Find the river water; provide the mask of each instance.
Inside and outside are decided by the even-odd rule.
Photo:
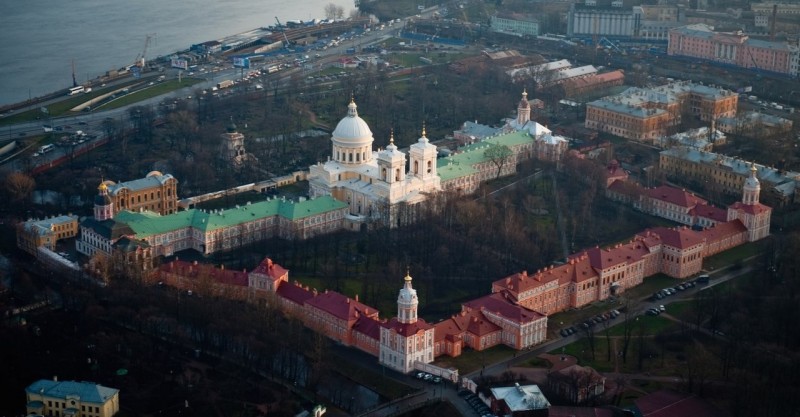
[[[74,60],[77,83],[82,83],[108,71],[132,64],[143,49],[148,34],[156,34],[147,51],[147,58],[168,55],[176,51],[188,49],[191,45],[274,24],[276,15],[283,23],[289,20],[307,20],[324,18],[325,5],[332,3],[343,8],[346,16],[355,8],[353,0],[136,0],[131,1],[119,0],[0,0],[0,105],[18,102],[72,86],[72,64]]]

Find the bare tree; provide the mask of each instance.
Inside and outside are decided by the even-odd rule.
[[[28,175],[20,172],[12,172],[6,176],[4,183],[4,188],[13,202],[27,202],[35,188],[36,184],[34,179]]]
[[[324,7],[324,11],[326,19],[335,20],[341,20],[344,16],[344,8],[333,3],[329,3]]]

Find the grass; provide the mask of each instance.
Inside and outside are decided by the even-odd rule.
[[[464,349],[459,357],[453,358],[443,356],[434,362],[434,365],[447,368],[453,367],[458,369],[460,374],[465,375],[475,371],[481,370],[482,366],[498,362],[515,356],[516,350],[504,345],[499,345],[481,352],[470,349]]]
[[[72,96],[64,96],[63,100],[57,102],[47,106],[48,112],[50,117],[55,117],[74,112],[70,112],[71,109],[94,98],[120,88],[142,82],[142,80],[131,80],[131,81],[119,84],[115,84],[113,87],[95,88],[91,93]],[[38,108],[0,119],[0,126],[40,120],[47,120]]]
[[[333,369],[345,377],[361,385],[373,390],[382,396],[391,400],[399,398],[412,392],[414,389],[408,386],[365,367],[359,366],[354,366],[351,361],[344,359],[339,358],[330,362]]]
[[[650,336],[675,329],[676,330],[679,325],[673,321],[660,316],[652,316],[642,315],[633,320],[635,320],[633,331],[634,336],[638,334],[638,326],[642,325],[645,329],[645,335]],[[624,326],[620,324],[623,322],[620,319],[620,323],[614,326],[609,329],[609,335],[613,337],[616,336],[624,336]],[[603,329],[601,324],[599,330],[596,325],[595,331],[596,337],[601,335],[605,338],[605,329]]]
[[[673,287],[685,281],[670,277],[662,273],[660,273],[643,279],[643,283],[633,288],[626,290],[625,296],[631,299],[639,299],[651,296],[654,293],[664,288]]]
[[[692,300],[683,300],[681,301],[673,302],[666,307],[667,311],[666,312],[672,316],[684,321],[693,322],[692,311],[692,304],[695,302]]]
[[[548,368],[548,369],[552,367],[552,363],[550,361],[537,357],[532,358],[515,366],[537,368]]]
[[[747,258],[763,253],[768,242],[766,239],[758,242],[752,242],[741,245],[705,259],[704,264],[704,269],[711,271],[715,270],[738,263]]]
[[[99,107],[104,110],[114,109],[133,104],[174,91],[191,86],[204,81],[203,79],[193,78],[183,78],[180,82],[177,80],[170,80],[159,83],[147,88],[125,95]]]

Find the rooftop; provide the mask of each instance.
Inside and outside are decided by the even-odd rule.
[[[56,381],[43,379],[35,382],[26,388],[26,392],[30,394],[38,394],[50,397],[65,399],[69,396],[76,396],[80,398],[81,402],[88,402],[98,404],[102,404],[115,395],[119,393],[118,389],[111,388],[90,382],[64,381]]]

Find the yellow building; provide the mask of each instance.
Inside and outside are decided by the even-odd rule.
[[[35,256],[39,247],[43,246],[50,250],[54,250],[57,241],[63,239],[74,237],[78,234],[78,217],[71,215],[65,215],[41,220],[31,220],[18,224],[17,229],[17,246],[21,249]]]
[[[163,174],[158,171],[152,171],[144,178],[126,182],[116,183],[112,181],[104,181],[102,185],[106,187],[108,195],[113,203],[113,213],[115,214],[123,210],[134,211],[150,211],[163,215],[175,213],[178,209],[177,181],[171,174]]]
[[[705,121],[714,121],[721,118],[736,116],[738,101],[738,95],[728,90],[685,82],[676,82],[650,89],[630,88],[621,94],[607,97],[587,103],[585,127],[613,134],[625,138],[638,141],[652,143],[657,139],[666,135],[668,129],[681,123],[681,117],[686,113]]]
[[[119,411],[119,390],[88,382],[47,380],[43,379],[35,382],[26,388],[26,415],[31,416],[70,417],[111,417]]]
[[[724,194],[735,196],[740,195],[747,179],[751,174],[750,170],[751,164],[743,160],[721,154],[684,148],[674,148],[660,152],[659,169],[660,173],[668,179],[678,179],[684,183],[690,183],[703,184],[706,188],[716,190]],[[761,197],[770,204],[781,206],[795,202],[798,195],[796,189],[800,180],[800,173],[776,169],[758,164],[754,164],[757,171],[756,176],[761,183],[761,187],[765,192]]]

